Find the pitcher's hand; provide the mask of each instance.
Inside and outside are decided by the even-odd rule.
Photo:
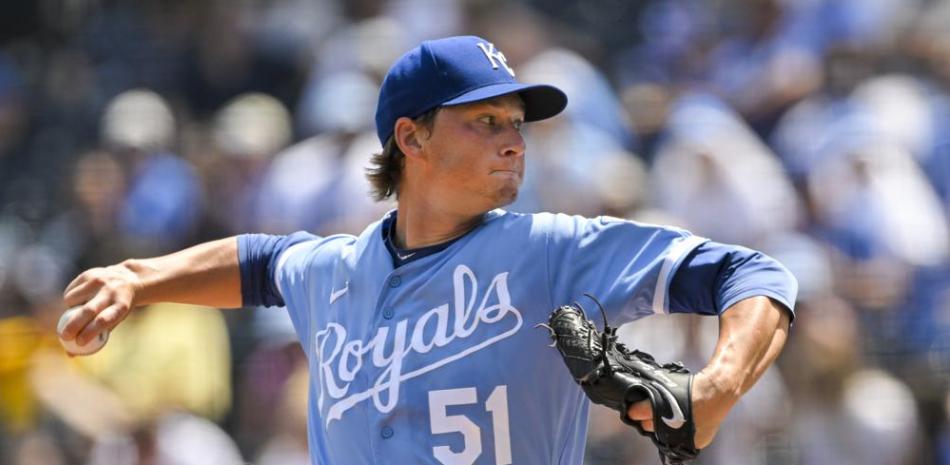
[[[83,345],[94,339],[104,330],[113,330],[120,322],[124,320],[134,306],[135,298],[140,282],[136,274],[121,264],[112,266],[89,269],[78,276],[64,290],[64,300],[65,308],[79,307],[77,314],[66,326],[61,335],[64,340],[76,339],[78,344]]]

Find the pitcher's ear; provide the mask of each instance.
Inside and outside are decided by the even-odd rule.
[[[426,131],[426,128],[407,117],[401,117],[396,121],[393,135],[394,141],[404,155],[408,157],[414,157],[419,156],[422,148],[421,142],[421,138],[426,135],[421,133]]]

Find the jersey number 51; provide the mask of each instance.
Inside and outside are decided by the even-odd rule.
[[[437,446],[432,448],[434,457],[443,465],[473,465],[482,452],[481,429],[465,415],[448,415],[447,408],[451,406],[476,404],[478,400],[476,387],[465,388],[429,391],[430,426],[433,434],[461,433],[464,440],[464,446],[460,452],[454,452],[447,446]],[[485,411],[491,414],[495,449],[495,465],[508,465],[512,463],[510,439],[507,386],[501,385],[494,388],[485,403]]]

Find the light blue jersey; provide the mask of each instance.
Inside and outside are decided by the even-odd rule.
[[[601,217],[596,219],[549,214],[523,215],[497,210],[487,213],[482,224],[441,251],[395,268],[384,242],[380,221],[369,226],[360,236],[338,235],[301,241],[287,247],[271,247],[278,252],[263,258],[273,282],[255,284],[276,294],[285,303],[309,361],[310,385],[309,440],[314,465],[415,464],[478,465],[579,465],[583,461],[589,402],[565,367],[546,330],[537,328],[558,305],[579,301],[592,311],[594,307],[580,296],[587,291],[602,300],[614,325],[670,310],[669,286],[683,259],[707,241],[682,230]],[[793,309],[795,285],[784,283],[777,289],[758,288],[752,280],[748,286],[730,286],[723,307],[749,295],[767,295]],[[246,239],[242,244],[242,281],[253,281],[245,264],[253,253]]]

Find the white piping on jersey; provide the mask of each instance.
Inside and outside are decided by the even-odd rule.
[[[298,251],[303,249],[303,246],[308,245],[313,240],[308,240],[293,245],[285,250],[279,255],[273,276],[275,285],[286,305],[285,293],[281,286],[281,282],[280,278],[282,269],[286,262],[292,255]]]
[[[667,298],[669,281],[671,277],[672,268],[697,246],[707,241],[707,239],[699,236],[688,236],[683,238],[671,247],[660,270],[655,290],[654,289],[653,310],[655,314],[669,313]]]
[[[411,326],[408,319],[399,320],[394,327],[380,326],[372,337],[365,341],[357,339],[349,340],[346,327],[333,321],[314,335],[315,373],[320,390],[316,405],[321,409],[327,399],[333,402],[326,411],[325,424],[341,419],[344,413],[361,402],[372,398],[375,408],[382,414],[394,409],[400,397],[399,391],[402,383],[463,358],[512,336],[523,326],[523,319],[519,311],[512,305],[507,282],[508,272],[500,273],[493,278],[477,306],[478,281],[471,269],[464,265],[458,265],[453,272],[453,300],[431,309],[415,319]],[[373,385],[361,392],[349,392],[352,383],[365,362],[381,369]],[[434,351],[439,354],[429,364],[406,373],[402,372],[403,360],[412,353],[423,354]],[[505,326],[499,333],[494,330],[476,332],[480,324]],[[484,337],[489,334],[493,336],[464,346],[464,339]],[[436,328],[430,337],[425,334],[432,323]]]

